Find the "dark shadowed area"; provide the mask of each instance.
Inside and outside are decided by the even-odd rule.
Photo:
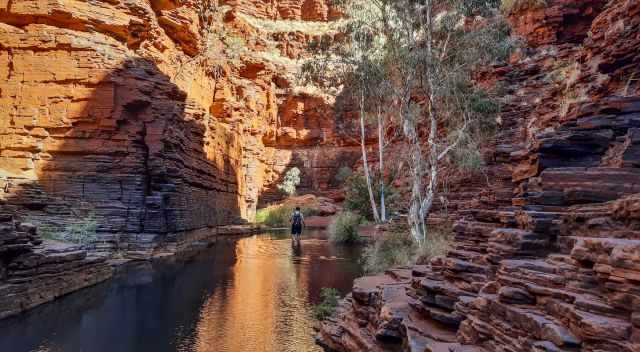
[[[0,321],[0,344],[2,351],[22,352],[31,351],[122,351],[314,351],[320,349],[313,342],[313,327],[312,304],[318,303],[321,287],[336,287],[344,294],[350,290],[353,279],[363,273],[358,262],[360,247],[337,247],[328,243],[323,232],[316,231],[306,234],[299,247],[294,247],[287,233],[270,233],[239,239],[220,238],[214,246],[189,262],[170,260],[132,264],[110,281],[69,295],[28,312],[21,316]]]

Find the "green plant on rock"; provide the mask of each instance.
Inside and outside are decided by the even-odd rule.
[[[330,241],[336,243],[346,243],[350,244],[360,242],[361,239],[358,232],[358,226],[362,223],[362,218],[360,215],[346,211],[339,214],[333,220],[328,228],[329,238]]]
[[[94,214],[91,212],[84,217],[76,220],[67,225],[62,228],[55,228],[51,226],[42,226],[39,228],[39,232],[43,238],[58,241],[82,245],[85,245],[93,243],[97,241],[97,230],[98,224]]]
[[[389,233],[378,237],[374,241],[366,247],[363,253],[363,260],[364,268],[367,273],[379,273],[389,268],[396,266],[412,264],[415,251],[415,243],[412,238],[402,233]]]
[[[300,178],[301,172],[297,167],[293,167],[286,173],[282,183],[278,184],[277,187],[278,189],[289,196],[295,195],[297,186],[300,184]]]
[[[445,225],[431,228],[426,241],[421,245],[416,244],[411,237],[404,233],[390,233],[380,236],[372,243],[367,246],[364,251],[362,261],[363,259],[364,268],[367,273],[380,273],[392,267],[405,265],[418,264],[427,264],[434,256],[444,255],[450,247],[452,239],[450,225]]]
[[[314,316],[320,321],[324,320],[332,315],[335,311],[338,305],[340,296],[338,290],[333,288],[322,287],[320,294],[321,298],[321,302],[313,307]]]

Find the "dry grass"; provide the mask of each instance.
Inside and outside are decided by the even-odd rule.
[[[392,267],[405,265],[418,264],[426,264],[433,258],[437,256],[445,255],[450,248],[453,240],[452,231],[452,224],[445,224],[428,229],[426,242],[421,246],[417,246],[407,233],[389,233],[379,237],[372,243],[368,245],[363,254],[363,261],[366,273],[380,273]]]

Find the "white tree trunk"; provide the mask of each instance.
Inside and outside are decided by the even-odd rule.
[[[375,223],[380,223],[380,219],[375,198],[373,191],[369,167],[365,141],[366,141],[365,134],[364,111],[364,93],[362,93],[360,105],[360,122],[361,146],[363,163],[364,175],[366,180],[368,192],[369,193],[370,203]]]
[[[410,117],[405,116],[403,129],[406,137],[409,143],[411,159],[410,170],[411,182],[412,182],[408,222],[412,236],[418,245],[422,245],[425,237],[425,232],[424,221],[421,220],[422,206],[422,183],[424,167],[422,157],[422,153],[416,129],[415,123]]]
[[[380,181],[380,216],[382,223],[387,221],[386,211],[385,194],[384,190],[385,186],[384,175],[384,165],[383,160],[384,152],[383,154],[384,144],[383,123],[381,114],[379,109],[378,112],[377,120],[378,124],[378,139],[379,159]]]

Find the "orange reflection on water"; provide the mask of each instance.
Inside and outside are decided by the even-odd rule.
[[[302,253],[293,248],[289,239],[274,239],[267,236],[256,236],[238,241],[236,248],[236,261],[232,271],[232,279],[222,287],[218,287],[203,305],[196,331],[194,350],[200,352],[227,351],[232,352],[253,351],[274,351],[290,352],[322,351],[313,341],[313,321],[311,317],[311,308],[308,302],[308,294],[310,281],[309,258],[304,256],[304,243]]]

